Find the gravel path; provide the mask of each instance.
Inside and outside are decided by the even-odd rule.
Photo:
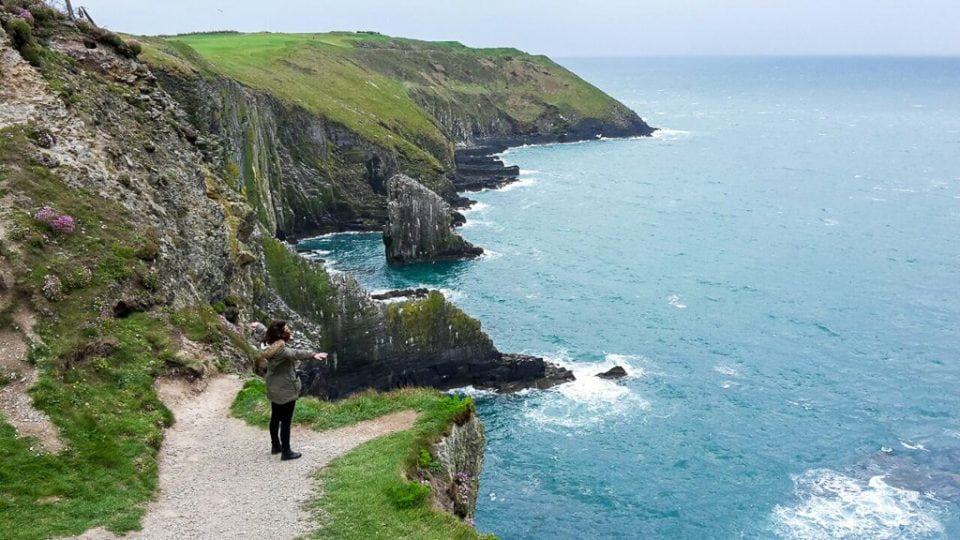
[[[159,385],[160,396],[175,414],[176,423],[167,433],[160,455],[160,492],[157,500],[149,506],[142,530],[128,537],[150,539],[225,538],[291,539],[310,532],[316,525],[303,507],[314,492],[313,472],[355,447],[378,436],[410,428],[417,415],[412,411],[404,411],[340,429],[322,432],[295,425],[291,438],[294,449],[303,453],[303,458],[282,463],[278,456],[269,454],[269,436],[265,430],[249,426],[240,420],[229,416],[229,407],[242,385],[242,380],[231,376],[222,376],[211,380],[205,390],[197,395],[182,381],[166,381]],[[82,538],[101,538],[102,531],[89,531]]]

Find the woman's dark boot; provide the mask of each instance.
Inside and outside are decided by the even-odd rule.
[[[281,445],[276,443],[271,444],[271,454],[274,455],[281,453],[282,449]]]
[[[292,460],[300,458],[302,454],[291,450],[284,450],[281,456],[281,460],[285,461],[286,460]]]

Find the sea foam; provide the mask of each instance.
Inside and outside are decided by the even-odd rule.
[[[686,138],[692,134],[688,131],[665,128],[659,128],[652,135],[653,139],[670,140],[676,140]]]
[[[794,506],[776,506],[773,512],[774,527],[778,536],[785,538],[812,539],[817,538],[871,539],[920,538],[936,537],[943,534],[943,527],[932,513],[933,502],[916,491],[896,488],[885,483],[882,476],[875,476],[864,482],[829,469],[813,469],[793,477],[798,503]]]
[[[530,400],[525,416],[541,426],[557,426],[565,428],[581,428],[600,423],[613,417],[645,411],[650,408],[649,402],[629,387],[618,381],[599,378],[595,376],[616,366],[622,366],[627,372],[627,379],[643,377],[646,373],[644,367],[646,359],[638,355],[607,354],[602,362],[573,362],[565,350],[553,355],[544,355],[546,360],[571,370],[576,377],[574,381],[560,385],[540,395],[540,399]]]
[[[479,201],[473,204],[468,208],[460,210],[460,214],[468,215],[476,213],[482,213],[490,208],[489,204]]]
[[[538,179],[530,177],[526,177],[518,180],[507,184],[498,189],[501,191],[511,191],[511,190],[523,187],[529,187],[537,184]]]

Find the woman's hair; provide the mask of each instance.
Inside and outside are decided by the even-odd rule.
[[[286,326],[286,321],[280,320],[274,320],[268,327],[262,338],[262,342],[266,344],[271,344],[284,338]]]

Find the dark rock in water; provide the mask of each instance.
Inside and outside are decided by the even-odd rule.
[[[466,218],[463,214],[459,212],[454,210],[455,211],[451,211],[451,219],[453,227],[460,227],[466,223]]]
[[[373,388],[384,391],[400,387],[428,387],[447,389],[469,386],[509,393],[529,388],[546,389],[575,379],[573,373],[566,369],[547,362],[542,358],[523,355],[502,354],[491,348],[487,355],[479,355],[477,350],[446,350],[437,358],[391,358],[387,363],[353,363],[339,367],[311,360],[302,365],[301,377],[305,393],[331,399],[344,397],[364,389]]]
[[[885,483],[895,487],[932,495],[938,499],[960,503],[960,448],[935,448],[927,449],[919,445],[911,446],[901,442],[901,446],[896,449],[890,448],[877,454],[853,472],[866,478],[882,476]]]
[[[426,288],[419,288],[415,289],[405,289],[388,291],[383,293],[375,294],[371,295],[371,298],[375,300],[388,300],[398,298],[426,298],[429,294],[430,290]]]
[[[494,148],[484,147],[457,149],[455,156],[456,168],[453,183],[457,191],[478,191],[484,189],[494,189],[510,183],[516,181],[519,175],[519,166],[505,166],[503,162],[494,155],[498,150]]]
[[[616,366],[605,372],[599,373],[596,376],[600,378],[607,379],[618,379],[627,376],[626,370],[621,366]]]
[[[457,195],[449,201],[452,207],[458,209],[465,209],[469,208],[477,202],[477,201],[469,198]]]
[[[565,368],[547,362],[542,358],[533,356],[516,354],[501,354],[497,365],[491,367],[481,380],[471,383],[475,387],[492,389],[502,392],[513,392],[528,388],[546,389],[575,379],[574,374]]]
[[[483,253],[482,249],[471,244],[453,232],[453,220],[450,206],[438,195],[408,176],[400,174],[394,176],[387,182],[388,220],[383,236],[387,259],[390,264],[402,264],[443,260],[454,260],[477,257]]]

